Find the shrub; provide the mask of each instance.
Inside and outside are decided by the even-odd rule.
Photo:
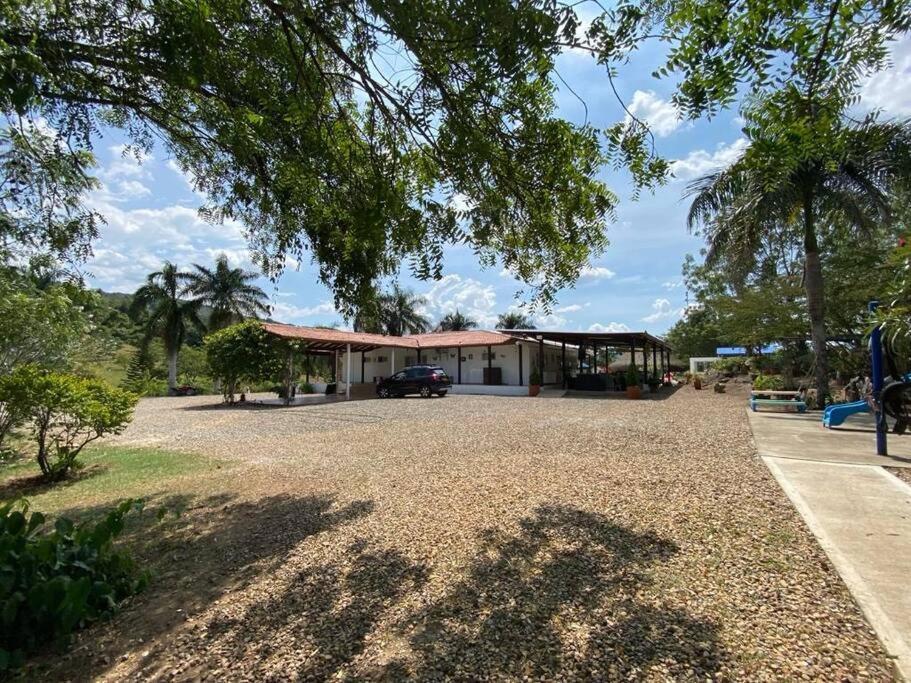
[[[45,371],[30,365],[18,367],[4,380],[2,402],[15,407],[18,417],[31,424],[31,432],[38,449],[37,458],[43,474],[48,478],[56,480],[65,477],[70,470],[78,466],[77,456],[87,444],[107,434],[120,433],[130,421],[137,398],[134,394],[111,386],[100,380],[88,379],[62,373]]]
[[[281,377],[284,366],[281,351],[273,337],[269,335],[258,321],[247,321],[229,327],[207,336],[204,343],[207,361],[214,378],[220,381],[226,402],[233,403],[242,382],[254,383]]]
[[[125,514],[141,507],[140,503],[128,499],[112,510],[99,522],[76,525],[64,516],[56,520],[53,531],[39,533],[46,520],[40,512],[29,513],[27,503],[17,507],[12,503],[0,508],[0,647],[0,672],[19,666],[26,654],[46,645],[65,645],[74,630],[109,614],[126,598],[138,592],[147,584],[147,574],[140,571],[129,556],[113,547],[113,539],[122,532]]]
[[[300,384],[298,389],[298,393],[305,394],[310,394],[315,393],[315,389],[314,389],[313,385],[308,382],[305,382]]]
[[[533,367],[530,373],[529,378],[529,385],[536,385],[540,386],[542,382],[541,373],[537,367]]]
[[[627,387],[634,386],[640,386],[640,377],[638,368],[635,364],[631,363],[628,367],[626,371],[626,381]]]
[[[748,371],[747,360],[743,358],[723,358],[713,363],[712,368],[716,371],[727,376],[732,376],[744,374]]]
[[[783,390],[785,385],[784,378],[780,375],[765,375],[759,374],[753,381],[752,386],[754,390],[768,390],[772,391]]]

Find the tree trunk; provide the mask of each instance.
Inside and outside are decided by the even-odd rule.
[[[815,229],[815,220],[812,193],[806,191],[804,205],[804,216],[805,286],[812,341],[816,355],[815,378],[817,393],[817,406],[822,407],[829,392],[828,375],[827,342],[825,324],[825,308],[823,275]]]
[[[168,383],[169,393],[175,391],[177,384],[178,352],[176,347],[168,349]]]

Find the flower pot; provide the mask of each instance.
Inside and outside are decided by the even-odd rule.
[[[529,385],[529,395],[530,397],[534,397],[538,395],[540,391],[540,385]]]
[[[695,390],[701,390],[702,386],[701,379],[697,377],[693,379],[693,385]]]
[[[637,400],[641,398],[641,390],[640,386],[636,385],[628,385],[626,389],[626,394],[628,399]]]

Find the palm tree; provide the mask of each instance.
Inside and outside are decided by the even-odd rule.
[[[496,329],[522,329],[529,330],[536,329],[531,319],[525,314],[515,311],[499,314]]]
[[[440,320],[438,327],[439,331],[464,331],[476,328],[478,325],[476,321],[464,315],[458,309],[453,313],[449,313]]]
[[[904,122],[884,124],[865,122],[840,128],[827,145],[809,143],[804,146],[815,152],[783,163],[778,154],[801,148],[795,141],[756,140],[733,165],[722,171],[700,178],[689,185],[687,195],[693,197],[687,220],[691,230],[700,225],[705,227],[709,248],[706,259],[710,264],[723,258],[740,266],[753,260],[764,237],[777,230],[792,230],[802,247],[804,262],[804,280],[811,337],[816,353],[815,381],[820,402],[828,393],[828,368],[826,343],[824,285],[820,256],[820,239],[835,220],[844,220],[858,230],[866,230],[889,215],[889,193],[895,183],[911,176],[911,131]]]
[[[188,275],[179,271],[175,265],[165,261],[161,270],[148,275],[146,282],[135,293],[130,309],[130,313],[134,320],[140,321],[145,326],[145,343],[157,336],[162,339],[168,359],[168,388],[173,391],[177,383],[177,359],[188,330],[192,327],[199,329],[204,328],[198,314],[200,302],[196,300],[184,300],[180,298],[185,291],[185,284],[188,280]]]
[[[409,290],[403,289],[396,284],[391,290],[379,297],[379,316],[382,327],[382,331],[389,335],[400,336],[408,334],[419,334],[427,331],[429,327],[429,320],[418,311],[425,303],[425,299]]]
[[[267,304],[267,295],[262,289],[252,283],[259,274],[238,268],[231,268],[226,255],[222,254],[217,258],[215,268],[210,269],[194,263],[195,272],[185,275],[186,283],[185,292],[193,297],[198,303],[211,307],[212,311],[208,323],[208,331],[215,331],[248,318],[253,318],[268,314],[270,310]]]

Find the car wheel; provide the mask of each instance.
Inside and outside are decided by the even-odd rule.
[[[448,391],[444,390],[438,392],[438,396],[441,397],[441,398],[446,396],[447,392]]]
[[[378,390],[378,396],[381,398],[389,398],[390,394],[388,389],[384,387],[383,387]]]
[[[420,396],[424,398],[429,398],[433,395],[430,387],[425,385],[420,388]]]

